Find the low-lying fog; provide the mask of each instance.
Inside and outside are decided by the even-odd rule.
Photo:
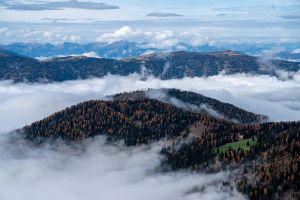
[[[271,121],[292,120],[300,120],[300,73],[296,73],[290,80],[281,80],[275,77],[263,76],[253,76],[240,74],[228,76],[223,75],[219,75],[206,78],[189,78],[169,80],[161,80],[151,77],[145,81],[141,80],[141,75],[131,75],[126,77],[114,76],[110,75],[100,79],[69,81],[61,83],[47,84],[12,84],[9,82],[0,82],[0,132],[16,129],[41,119],[55,112],[82,101],[93,99],[102,99],[107,95],[128,91],[150,88],[175,88],[197,92],[216,99],[233,104],[249,111],[269,116]]]
[[[40,148],[31,147],[21,139],[9,140],[10,136],[5,132],[24,126],[71,105],[90,99],[104,99],[106,95],[127,91],[149,88],[175,88],[193,91],[230,103],[250,111],[267,115],[274,121],[285,120],[300,120],[300,74],[295,74],[291,80],[281,80],[274,77],[264,76],[235,75],[229,76],[220,75],[207,78],[185,78],[181,80],[160,80],[150,77],[145,81],[141,80],[141,76],[135,75],[124,77],[110,75],[100,79],[82,80],[51,84],[13,84],[9,82],[0,82],[0,133],[0,194],[0,200],[22,200],[26,199],[37,200],[46,200],[61,199],[65,200],[106,199],[116,200],[155,199],[159,200],[172,199],[202,199],[206,200],[243,199],[241,195],[235,192],[226,192],[220,189],[220,184],[228,177],[228,173],[221,173],[212,175],[198,174],[189,172],[161,173],[154,170],[159,166],[161,157],[158,152],[162,144],[158,143],[152,145],[132,148],[125,147],[121,144],[109,145],[105,144],[105,138],[101,137],[85,141],[81,144],[69,146],[60,142]]]
[[[69,200],[99,200],[103,199],[108,200],[164,200],[168,199],[177,200],[186,200],[199,199],[212,200],[235,199],[244,199],[238,192],[219,188],[222,182],[229,175],[225,173],[210,175],[183,172],[171,173],[164,173],[154,172],[160,163],[160,157],[158,153],[162,144],[157,143],[150,146],[144,146],[132,148],[125,147],[121,144],[109,145],[105,144],[103,137],[98,137],[92,140],[88,140],[71,147],[62,143],[58,143],[39,148],[31,148],[20,139],[16,142],[15,138],[13,144],[9,142],[4,133],[0,137],[0,200],[52,200],[56,199]]]

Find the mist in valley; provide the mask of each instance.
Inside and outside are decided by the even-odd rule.
[[[223,181],[229,180],[231,172],[225,172],[214,174],[205,174],[186,171],[163,173],[158,170],[160,166],[162,157],[159,152],[165,141],[160,141],[150,145],[144,145],[137,147],[126,147],[121,143],[107,144],[105,137],[101,136],[85,140],[79,143],[70,144],[60,141],[45,144],[38,147],[30,145],[20,137],[14,135],[13,130],[22,127],[79,102],[94,99],[109,99],[108,95],[129,91],[140,90],[150,88],[174,88],[192,91],[223,101],[253,112],[269,116],[270,121],[293,120],[300,120],[300,74],[295,74],[292,79],[284,80],[268,76],[254,76],[242,74],[228,76],[220,75],[204,78],[185,78],[178,80],[161,80],[151,77],[144,78],[136,74],[125,77],[109,75],[100,79],[82,80],[48,84],[39,84],[0,82],[0,184],[0,199],[20,200],[25,199],[62,199],[66,200],[97,199],[131,199],[172,199],[176,200],[195,199],[219,200],[224,199],[245,199],[239,192],[222,187]],[[173,99],[174,104],[179,103]],[[272,84],[272,88],[266,87]],[[154,98],[160,98],[159,94]]]
[[[268,116],[270,121],[287,121],[299,120],[300,112],[300,73],[295,73],[291,79],[285,80],[278,78],[264,75],[262,76],[255,76],[243,74],[227,75],[220,75],[208,77],[175,79],[171,80],[161,80],[150,76],[145,79],[141,75],[135,74],[126,77],[110,75],[100,79],[81,80],[73,81],[66,81],[61,83],[41,84],[20,83],[16,84],[6,81],[0,82],[0,132],[4,132],[20,128],[33,122],[41,119],[74,104],[84,101],[95,99],[107,99],[106,95],[111,95],[122,92],[141,90],[151,88],[155,89],[162,88],[175,88],[199,93],[219,100],[258,114],[262,114]]]
[[[161,157],[158,153],[164,142],[160,142],[150,145],[145,145],[137,147],[125,147],[122,142],[113,144],[107,144],[105,138],[101,136],[75,144],[67,144],[62,141],[58,141],[50,144],[45,144],[41,147],[35,147],[31,146],[21,138],[17,137],[11,138],[3,133],[0,137],[0,199],[7,199],[14,200],[29,199],[36,200],[40,199],[49,200],[55,199],[74,200],[89,199],[93,200],[100,199],[130,200],[141,199],[156,199],[160,200],[167,199],[183,200],[204,199],[212,200],[231,199],[244,199],[242,195],[233,190],[221,187],[224,180],[227,180],[229,173],[227,172],[209,175],[185,171],[179,172],[162,173],[158,171],[160,165]]]

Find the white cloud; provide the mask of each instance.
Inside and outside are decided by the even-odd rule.
[[[174,173],[163,173],[155,172],[155,168],[159,166],[161,158],[158,153],[161,148],[162,144],[158,143],[151,146],[144,146],[133,148],[125,147],[120,144],[110,145],[105,144],[105,139],[101,137],[96,138],[93,140],[88,140],[74,146],[69,146],[62,143],[57,143],[43,147],[31,147],[25,143],[20,139],[12,143],[8,141],[6,135],[0,135],[0,188],[0,199],[19,200],[25,200],[29,199],[34,200],[51,200],[55,199],[72,200],[97,200],[101,199],[114,200],[163,200],[167,199],[180,200],[192,200],[196,199],[213,200],[220,200],[233,198],[237,200],[243,200],[242,196],[234,192],[222,192],[219,187],[228,174],[222,173],[211,175],[206,175],[199,173],[180,172]],[[197,191],[191,192],[194,188],[202,188]]]
[[[53,37],[54,33],[52,32],[44,32],[43,35],[44,37],[49,38]]]
[[[231,24],[233,22],[203,21],[196,22],[203,26],[189,26],[182,28],[169,27],[167,21],[159,20],[159,27],[155,27],[151,21],[145,21],[145,25],[142,26],[137,22],[132,21],[128,22],[119,21],[107,22],[107,26],[103,21],[83,23],[75,20],[71,23],[46,23],[42,20],[41,24],[34,23],[29,25],[15,24],[9,26],[9,35],[6,36],[0,33],[2,43],[24,42],[37,43],[43,43],[47,42],[54,43],[60,43],[68,41],[85,42],[85,43],[98,41],[99,42],[107,42],[111,43],[116,41],[125,40],[141,43],[148,47],[161,48],[169,50],[181,50],[185,48],[179,44],[184,43],[192,46],[207,45],[212,45],[221,46],[225,44],[258,44],[259,47],[262,44],[270,44],[279,43],[278,45],[286,46],[290,43],[295,42],[299,42],[297,36],[287,35],[271,35],[275,30],[266,28],[260,31],[254,28],[249,29],[239,28]],[[188,25],[188,21],[182,19],[178,22],[170,21],[171,24],[177,23],[182,24],[179,26]],[[45,32],[52,32],[53,36],[51,38],[43,36]],[[245,22],[242,21],[233,23],[241,24],[245,27]],[[259,33],[264,33],[264,36],[259,36]],[[218,23],[223,26],[215,26]],[[122,27],[116,30],[116,27]],[[139,28],[132,28],[134,27],[141,27]],[[88,31],[81,31],[83,30],[90,30]]]
[[[300,53],[300,49],[294,49],[292,53],[296,54],[299,53]]]
[[[91,52],[83,53],[82,56],[89,57],[100,58],[97,54],[97,53],[93,51],[94,52]]]
[[[7,27],[4,27],[0,28],[0,34],[3,33],[7,32],[8,30],[8,28]]]
[[[209,41],[208,37],[203,34],[202,34],[198,32],[185,32],[187,31],[184,32],[180,34],[180,39],[181,37],[184,42],[185,40],[185,43],[190,44],[194,46],[198,46],[199,45],[208,43],[212,43],[214,41]]]
[[[0,27],[0,36],[2,39],[6,38],[10,36],[10,32],[9,28],[5,27]]]
[[[111,43],[116,41],[125,40],[135,39],[135,40],[140,38],[144,36],[144,35],[143,31],[139,29],[135,30],[128,26],[125,26],[117,30],[112,33],[105,33],[98,37],[97,41],[100,42],[107,42]]]
[[[144,43],[143,46],[153,48],[159,48],[163,49],[174,48],[180,43],[187,43],[193,45],[199,45],[208,42],[208,38],[201,34],[197,32],[184,32],[182,33],[165,30],[167,31],[155,31],[157,32],[149,31],[144,31],[140,29],[134,29],[128,26],[125,26],[111,33],[105,33],[98,37],[97,42],[107,42],[111,43],[117,41],[123,40],[127,40],[140,43]]]
[[[146,46],[154,48],[160,48],[164,49],[165,48],[169,48],[173,47],[177,44],[179,40],[176,38],[175,34],[171,31],[164,31],[162,32],[145,32],[145,35],[149,37],[149,42]]]
[[[63,55],[59,54],[61,55],[57,55],[50,57],[44,57],[46,56],[39,57],[35,57],[36,59],[41,60],[45,60],[55,58],[61,58],[70,56],[79,57],[81,56],[93,58],[101,58],[96,52],[92,51],[93,52],[88,52],[80,54]]]
[[[69,36],[64,36],[63,38],[63,42],[64,41],[76,42],[79,41],[81,37],[78,35],[67,35]]]
[[[140,75],[133,74],[127,77],[114,76],[110,75],[100,79],[83,80],[75,81],[68,81],[60,83],[42,85],[34,84],[12,84],[8,82],[0,82],[0,131],[12,130],[23,126],[45,117],[68,106],[87,100],[94,99],[102,99],[105,95],[109,95],[121,92],[150,88],[175,88],[197,92],[235,105],[242,108],[253,112],[270,116],[270,119],[275,121],[286,120],[300,120],[299,104],[300,100],[300,73],[296,73],[290,80],[281,80],[274,77],[265,76],[235,75],[228,76],[222,75],[214,76],[206,78],[188,78],[172,80],[161,80],[151,77],[144,81]]]
[[[10,29],[9,29],[5,27],[4,28],[0,28],[0,34],[1,38],[3,41],[8,40],[12,42],[19,42],[21,41],[27,43],[25,42],[32,43],[44,43],[48,42],[53,43],[74,42],[80,42],[81,40],[81,36],[79,35],[63,33],[59,33],[56,31],[44,31],[25,28],[20,30]]]

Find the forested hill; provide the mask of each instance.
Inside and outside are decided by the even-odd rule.
[[[177,107],[174,105],[153,99],[140,97],[135,99],[116,99],[111,101],[93,100],[81,103],[54,114],[42,120],[25,127],[19,131],[23,131],[28,139],[43,138],[63,138],[69,140],[81,140],[85,138],[103,134],[109,136],[109,140],[115,140],[124,139],[127,145],[134,145],[144,143],[148,143],[165,137],[173,139],[180,136],[189,134],[191,132],[198,134],[210,130],[214,132],[222,132],[222,135],[230,134],[225,140],[233,141],[235,137],[231,134],[235,134],[233,130],[238,129],[244,125],[232,122],[212,116],[206,112],[194,112]],[[199,124],[199,128],[193,129],[195,124]]]
[[[109,133],[118,139],[124,139],[117,134],[124,132],[130,134],[142,135],[146,132],[151,135],[157,135],[157,132],[161,132],[157,139],[168,135],[177,136],[190,125],[201,118],[206,121],[215,123],[216,120],[224,121],[232,121],[251,124],[261,122],[263,117],[236,107],[230,104],[220,102],[220,101],[192,92],[182,91],[175,89],[153,89],[149,90],[118,94],[113,96],[111,101],[101,101],[99,100],[84,102],[61,111],[29,126],[25,127],[26,132],[33,137],[39,136],[46,137],[60,137],[74,140],[101,134]],[[143,136],[139,141],[144,141],[146,136]]]
[[[262,199],[284,199],[300,194],[300,176],[299,172],[300,162],[300,122],[288,122],[253,124],[236,123],[211,116],[209,113],[189,110],[153,98],[145,97],[145,93],[139,92],[118,94],[110,101],[97,100],[84,102],[56,113],[40,121],[36,122],[17,131],[30,141],[46,141],[60,138],[70,141],[80,141],[86,138],[101,135],[107,135],[108,141],[123,140],[126,145],[134,145],[147,144],[165,137],[169,142],[160,150],[164,158],[161,169],[168,170],[176,170],[181,169],[198,170],[212,173],[227,169],[239,169],[234,179],[238,190],[246,194],[251,200]],[[195,100],[197,95],[175,90],[167,90],[167,94],[183,99],[191,94],[191,101],[196,103],[202,100]]]
[[[209,53],[185,52],[177,52],[158,54],[154,54],[133,58],[120,60],[112,59],[84,57],[85,56],[54,58],[42,61],[36,59],[30,58],[2,50],[0,52],[0,80],[12,80],[16,82],[28,81],[31,82],[58,82],[67,80],[86,79],[94,77],[102,77],[108,74],[119,75],[125,76],[134,73],[138,73],[144,76],[151,75],[161,79],[168,79],[188,77],[196,77],[217,75],[221,72],[225,74],[243,73],[276,75],[277,69],[293,72],[300,70],[300,63],[278,60],[264,61],[259,58],[236,52],[228,51]]]
[[[176,89],[149,89],[144,91],[138,91],[121,93],[113,96],[113,99],[118,100],[134,100],[144,98],[155,99],[166,103],[171,104],[186,111],[206,113],[211,116],[229,121],[241,123],[258,123],[266,121],[268,117],[263,115],[259,115],[242,109],[235,106],[231,104],[222,102],[212,98],[210,98],[198,93],[187,91],[183,91]]]
[[[106,135],[112,140],[124,139],[126,145],[133,145],[150,142],[167,136],[176,137],[182,133],[187,131],[188,126],[196,121],[200,115],[185,111],[168,104],[163,103],[156,100],[148,99],[139,99],[141,100],[101,101],[90,101],[78,104],[48,117],[43,120],[36,122],[29,126],[26,126],[23,130],[28,138],[34,138],[40,137],[45,138],[56,138],[60,137],[70,140],[80,140],[84,138],[102,134]]]

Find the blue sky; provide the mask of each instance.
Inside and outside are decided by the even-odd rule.
[[[108,33],[112,34],[117,30],[122,30],[123,27],[129,27],[133,33],[129,33],[132,40],[137,40],[133,38],[135,31],[152,32],[153,36],[157,32],[172,31],[174,37],[183,32],[196,33],[201,35],[202,39],[211,42],[225,41],[240,38],[240,41],[299,41],[300,23],[300,0],[263,0],[170,0],[69,0],[0,0],[0,43],[22,42],[54,42],[73,41],[84,42],[97,41],[103,34]],[[142,37],[140,33],[138,37]]]

